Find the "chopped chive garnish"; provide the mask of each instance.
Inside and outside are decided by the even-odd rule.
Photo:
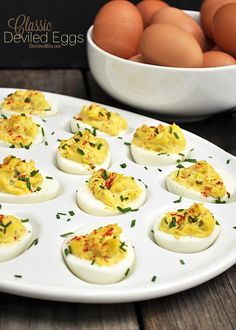
[[[109,120],[111,116],[111,112],[107,112],[107,116],[108,120]]]
[[[168,154],[165,152],[161,152],[156,155],[158,156]]]
[[[45,136],[44,128],[42,126],[41,128],[42,136]]]
[[[71,249],[69,245],[68,248],[65,248],[64,251],[65,256],[67,256],[71,253]]]
[[[121,243],[119,247],[122,251],[126,252],[126,250],[127,249],[123,248],[127,246],[125,242],[119,242]]]
[[[226,164],[229,164],[230,163],[230,159],[229,158],[226,162]]]
[[[6,118],[8,117],[3,114],[1,114],[1,117],[4,119],[8,119]]]
[[[172,202],[175,203],[180,203],[182,199],[181,195],[179,198],[180,199],[178,199]]]
[[[102,189],[104,189],[106,188],[102,185],[98,186]]]
[[[151,280],[153,282],[155,282],[157,278],[155,275],[154,275]]]
[[[70,219],[69,217],[66,221],[68,222],[72,220]]]
[[[48,142],[46,141],[44,142],[45,146],[48,146]]]
[[[130,268],[129,267],[126,271],[125,276],[126,278],[130,270]]]
[[[183,153],[179,153],[180,156],[184,157],[185,155]]]
[[[188,158],[184,160],[187,162],[194,163],[195,163],[198,161],[195,159]]]
[[[35,238],[29,246],[28,249],[32,247],[33,246],[38,244],[39,238],[36,238],[36,240]]]
[[[134,227],[136,223],[136,219],[133,219],[131,222],[131,223],[130,227],[133,228]]]
[[[182,164],[178,164],[176,167],[180,169],[181,168],[185,168]]]
[[[157,126],[154,130],[155,133],[158,134],[159,134],[159,132]]]
[[[148,170],[147,166],[144,166],[144,169],[147,170]]]
[[[220,225],[220,224],[216,219],[216,225]]]
[[[54,135],[55,134],[54,130],[52,133],[51,131],[51,135]]]
[[[77,147],[77,152],[81,155],[85,155],[84,151],[82,149],[78,148]]]
[[[105,169],[102,173],[102,178],[105,180],[107,180],[109,177],[106,170]]]
[[[120,165],[121,168],[126,168],[127,166],[127,164],[125,163],[123,163],[121,164]]]
[[[16,278],[22,278],[22,275],[16,274],[13,276]]]
[[[29,149],[32,144],[32,142],[28,143],[30,144],[24,146],[25,149]]]
[[[98,143],[97,149],[100,150],[103,145],[101,142],[99,145]]]
[[[117,138],[119,139],[123,139],[123,137],[118,136]]]
[[[95,137],[96,135],[97,128],[95,127],[93,127],[93,132],[92,133]]]
[[[39,171],[40,170],[34,170],[30,172],[31,177],[35,176]]]
[[[54,178],[50,176],[46,176],[46,179],[52,179]]]
[[[74,216],[75,214],[73,210],[72,210],[68,212],[70,216]]]
[[[26,97],[24,100],[25,103],[29,103],[31,100],[31,98],[30,97]]]
[[[117,206],[117,208],[120,212],[125,213],[126,213],[132,210],[131,207],[122,208],[119,206]]]
[[[29,219],[28,218],[26,219],[21,219],[22,224],[23,223],[25,223],[29,222]]]
[[[16,145],[12,144],[8,147],[11,148],[15,148],[15,146]]]
[[[220,204],[224,204],[227,202],[225,201],[220,199],[222,198],[218,197],[215,201],[215,203]]]
[[[179,260],[182,265],[186,264],[185,263],[183,259],[181,259]]]
[[[169,228],[177,227],[176,226],[176,218],[174,217],[172,217],[172,219],[170,223],[169,224]]]
[[[158,171],[161,172],[162,172],[162,169],[158,168]]]
[[[89,142],[89,144],[91,147],[95,147],[97,145],[95,143]]]
[[[236,229],[236,226],[234,226],[233,229]]]
[[[129,142],[124,142],[124,145],[130,146],[132,144]]]
[[[58,142],[61,142],[61,139],[57,139]]]
[[[60,237],[64,237],[63,238],[68,236],[74,234],[74,232],[66,232],[68,233],[61,234]]]
[[[179,135],[175,132],[173,133],[176,139],[179,139]]]
[[[95,261],[95,260],[96,259],[92,260],[91,265],[94,265]]]
[[[134,212],[140,210],[137,208],[135,209],[131,209],[131,212]]]

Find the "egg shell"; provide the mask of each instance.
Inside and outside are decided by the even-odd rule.
[[[200,18],[202,27],[206,35],[212,40],[213,40],[213,34],[212,30],[213,26],[213,18],[217,10],[222,6],[228,3],[236,2],[233,0],[205,0],[202,4],[201,8],[200,9]]]
[[[106,169],[110,166],[111,156],[110,149],[104,162],[100,164],[95,164],[93,169],[91,166],[85,164],[79,163],[70,159],[64,158],[58,150],[56,156],[57,162],[57,166],[58,164],[59,169],[66,173],[83,175],[87,175],[92,173],[93,171],[98,170],[102,168]]]
[[[203,54],[200,46],[194,37],[189,33],[178,27],[174,26],[170,24],[160,23],[156,23],[146,28],[142,36],[140,44],[141,51],[144,58],[147,63],[166,66],[179,67],[201,67],[203,58]]]
[[[203,54],[203,62],[202,67],[214,67],[231,65],[235,65],[236,63],[234,57],[224,52],[220,51],[208,51]]]
[[[22,238],[17,240],[13,243],[7,244],[1,244],[0,242],[0,262],[3,262],[14,258],[23,253],[27,248],[29,246],[32,235],[32,227],[30,223],[22,223],[26,229],[26,233],[25,234]]]
[[[141,14],[143,19],[144,26],[145,28],[150,24],[153,14],[163,7],[167,7],[170,6],[166,3],[162,1],[156,0],[146,0],[139,2],[137,5],[137,7]]]
[[[175,252],[180,253],[194,253],[199,252],[204,250],[214,243],[217,238],[219,234],[221,229],[219,225],[215,225],[213,232],[207,237],[199,238],[201,237],[187,236],[181,236],[177,238],[173,235],[162,231],[158,229],[162,218],[161,216],[155,223],[153,228],[154,236],[155,240],[157,244],[165,249]]]
[[[145,63],[143,57],[141,53],[137,54],[133,56],[130,58],[128,59],[131,61],[142,63]]]
[[[160,23],[164,23],[171,24],[173,25],[181,28],[187,32],[191,33],[193,35],[200,45],[203,51],[207,49],[208,47],[208,42],[201,27],[200,26],[195,20],[183,11],[177,8],[171,7],[164,7],[153,14],[150,24]]]
[[[110,266],[100,266],[95,263],[92,265],[90,260],[86,260],[70,254],[66,256],[65,254],[65,250],[67,247],[67,243],[74,235],[68,238],[63,242],[62,247],[62,253],[65,261],[69,269],[78,277],[85,281],[96,284],[110,284],[118,282],[122,280],[126,275],[127,270],[129,269],[129,274],[131,273],[135,259],[133,246],[125,234],[121,232],[120,236],[120,240],[126,244],[127,254],[125,258],[118,263]],[[99,223],[92,224],[80,228],[74,233],[77,235],[84,235],[91,232],[94,229],[100,227]]]
[[[140,38],[143,31],[143,23],[141,15],[136,6],[131,3],[127,1],[112,1],[107,3],[100,9],[95,18],[93,30],[93,39],[96,44],[101,48],[111,54],[127,59],[136,54],[138,49]]]
[[[236,3],[229,3],[219,8],[215,14],[214,18],[213,19],[212,30],[215,42],[220,48],[222,50],[232,55],[232,56],[236,56]]]

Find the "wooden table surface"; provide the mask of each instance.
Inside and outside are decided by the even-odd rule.
[[[194,330],[200,329],[213,330],[236,330],[236,265],[225,272],[206,283],[187,291],[166,297],[141,302],[120,304],[106,304],[102,305],[53,302],[14,296],[4,293],[0,293],[0,330],[47,330],[51,329],[58,330],[66,329],[71,330],[76,329],[115,330],[119,329],[130,330],[144,329],[149,330],[175,330],[179,329]],[[82,72],[78,70],[0,70],[0,86],[36,89],[60,93],[120,107],[129,110],[134,110],[110,98],[106,93],[101,90],[88,72]],[[230,111],[217,115],[200,122],[190,123],[181,123],[182,127],[205,138],[236,156],[236,138],[234,137],[236,124],[236,112]],[[154,114],[149,115],[156,118]]]

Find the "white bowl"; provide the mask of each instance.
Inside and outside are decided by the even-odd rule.
[[[87,33],[87,51],[89,67],[97,83],[109,94],[116,99],[133,107],[139,108],[144,111],[150,111],[169,116],[189,118],[209,116],[209,115],[230,109],[236,106],[236,65],[211,68],[182,68],[157,66],[129,61],[110,54],[104,51],[95,44],[92,39],[92,33],[93,27],[91,26]],[[198,21],[199,19],[199,12],[187,11],[188,14]]]

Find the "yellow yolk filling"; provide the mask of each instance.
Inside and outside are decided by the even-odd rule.
[[[216,224],[216,221],[212,213],[201,204],[200,203],[196,203],[187,209],[182,209],[174,212],[170,212],[166,213],[162,219],[160,225],[158,229],[166,233],[173,235],[177,238],[181,236],[188,236],[197,237],[201,238],[210,236],[213,231]]]
[[[216,199],[224,197],[226,193],[226,189],[222,179],[220,176],[210,164],[205,161],[200,161],[195,164],[187,168],[176,170],[170,174],[171,178],[180,184],[193,190],[200,192],[203,196],[208,197],[212,197]]]
[[[19,115],[13,115],[9,118],[1,118],[0,121],[0,139],[8,143],[18,147],[25,147],[30,146],[36,137],[38,133],[39,129],[37,125],[30,117]]]
[[[70,240],[69,244],[70,250],[73,255],[82,259],[89,260],[93,263],[95,263],[100,266],[109,266],[117,263],[124,259],[127,254],[127,247],[125,242],[120,241],[120,236],[122,229],[116,224],[111,224],[94,230],[89,234],[78,236],[76,236]]]
[[[141,193],[141,188],[138,186],[133,177],[129,176],[125,176],[125,175],[107,171],[103,169],[94,172],[88,181],[88,185],[95,197],[101,201],[108,206],[115,209],[120,208],[124,209],[124,208],[128,207],[131,202],[138,198]]]
[[[180,153],[185,149],[186,145],[186,141],[183,133],[180,127],[174,123],[175,124],[165,126],[161,124],[157,126],[148,126],[144,124],[140,128],[136,129],[136,131],[133,137],[132,143],[140,147],[160,153]]]
[[[0,191],[6,193],[16,195],[20,195],[29,194],[33,192],[38,191],[42,188],[40,186],[43,181],[43,177],[35,167],[35,163],[31,160],[27,162],[18,158],[14,156],[7,156],[3,161],[3,162],[0,166]]]
[[[76,162],[89,165],[92,167],[97,164],[102,164],[106,160],[108,153],[109,149],[109,145],[104,139],[96,137],[88,131],[84,131],[83,134],[79,132],[72,137],[66,140],[62,140],[59,147],[59,151],[62,157],[69,159]]]
[[[113,136],[114,136],[118,135],[121,131],[127,129],[127,123],[126,119],[122,117],[117,113],[109,111],[103,107],[99,105],[95,104],[92,104],[88,106],[83,106],[83,107],[80,113],[76,116],[74,118],[90,125],[100,130],[101,131]]]
[[[20,113],[40,115],[44,114],[47,111],[51,111],[51,107],[47,101],[46,101],[45,97],[42,92],[31,90],[22,91],[20,90],[16,90],[15,92],[7,96],[7,97],[2,104],[2,109],[18,112]]]
[[[4,215],[0,214],[0,245],[3,244],[10,244],[16,242],[16,241],[21,239],[26,233],[26,229],[24,225],[22,224],[20,219],[12,215]]]

